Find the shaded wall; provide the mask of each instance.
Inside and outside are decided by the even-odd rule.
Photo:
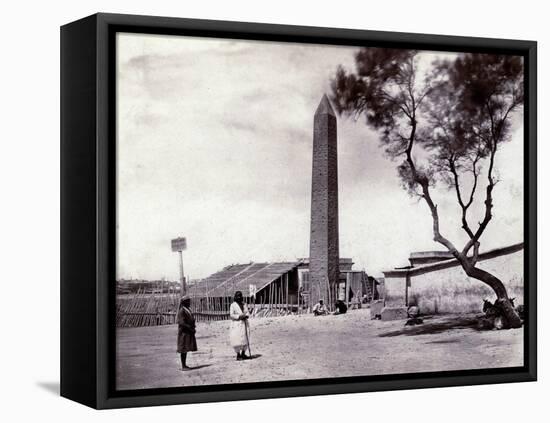
[[[270,298],[272,298],[272,294],[279,298],[279,293],[282,293],[283,299],[286,299],[286,292],[287,286],[285,276],[288,277],[288,300],[289,304],[297,304],[298,300],[298,291],[299,287],[298,274],[298,269],[294,268],[261,289],[257,292],[255,302],[257,304],[268,303]]]
[[[448,313],[477,312],[481,311],[483,299],[494,301],[496,297],[492,290],[482,282],[468,277],[455,259],[438,262],[405,270],[395,270],[384,272],[385,278],[385,301],[388,306],[404,306],[417,305],[422,313]],[[494,250],[480,255],[480,259],[477,266],[499,277],[506,287],[510,298],[516,297],[516,304],[523,304],[523,288],[524,284],[523,275],[524,263],[523,244],[517,244],[512,246]]]

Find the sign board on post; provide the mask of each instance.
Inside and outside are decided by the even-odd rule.
[[[172,251],[175,252],[186,250],[187,245],[186,244],[186,238],[184,237],[178,237],[180,238],[172,239],[171,241]]]
[[[171,247],[173,252],[179,252],[180,271],[181,291],[181,295],[183,296],[187,294],[187,289],[185,277],[184,275],[182,251],[186,249],[187,245],[186,244],[186,237],[180,237],[171,240]]]

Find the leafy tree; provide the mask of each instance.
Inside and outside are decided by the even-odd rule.
[[[498,181],[495,171],[495,160],[500,146],[509,139],[513,113],[523,106],[523,62],[521,57],[470,53],[457,55],[454,59],[435,61],[428,72],[421,70],[419,53],[413,50],[365,48],[356,53],[356,72],[349,73],[340,66],[332,82],[332,99],[339,113],[357,117],[365,115],[367,125],[377,130],[386,152],[392,159],[399,160],[398,172],[404,187],[410,195],[418,197],[426,203],[430,211],[433,225],[433,239],[453,254],[467,275],[490,286],[497,296],[497,304],[502,311],[509,327],[521,327],[521,321],[508,297],[505,286],[499,278],[477,266],[481,238],[492,218],[493,192]],[[440,231],[439,211],[430,191],[439,183],[454,191],[461,213],[461,224],[468,241],[460,248]],[[484,214],[477,226],[471,224],[469,212],[479,195],[483,196]]]

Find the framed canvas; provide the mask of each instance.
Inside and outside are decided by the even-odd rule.
[[[536,42],[109,14],[97,14],[61,27],[61,395],[95,408],[108,408],[529,381],[536,380]]]

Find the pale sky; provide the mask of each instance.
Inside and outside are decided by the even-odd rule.
[[[309,229],[313,114],[323,94],[329,92],[329,82],[339,63],[353,71],[356,48],[305,44],[228,40],[174,36],[118,34],[117,50],[117,278],[179,279],[178,256],[170,250],[170,239],[180,236],[186,236],[188,248],[183,254],[185,273],[190,278],[202,278],[232,263],[292,260],[309,255]],[[397,179],[396,164],[383,155],[377,134],[366,126],[362,117],[356,122],[349,118],[338,117],[338,132],[340,257],[353,257],[356,267],[378,277],[383,271],[405,264],[411,251],[444,249],[432,241],[431,219],[427,206],[408,196]],[[482,239],[481,251],[523,241],[523,136],[522,119],[516,118],[512,140],[496,155],[501,181],[495,188],[494,217]],[[459,212],[454,193],[439,188],[434,194],[442,219],[442,233],[462,247],[465,240],[459,222]],[[422,62],[429,63],[438,53],[423,53]],[[482,219],[482,208],[472,214],[479,217],[474,223]]]

